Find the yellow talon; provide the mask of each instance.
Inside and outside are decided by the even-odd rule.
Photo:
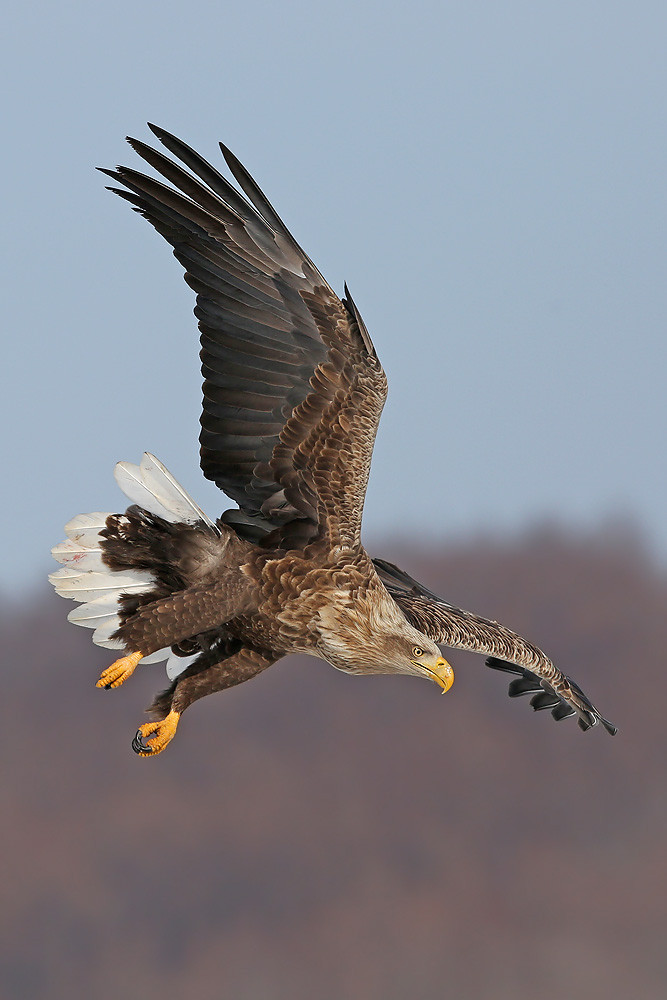
[[[134,652],[126,656],[117,660],[103,672],[96,684],[96,687],[108,689],[115,688],[123,684],[133,673],[137,665],[143,657],[143,654],[139,652]]]
[[[175,734],[180,716],[179,712],[172,710],[164,719],[156,722],[146,723],[140,726],[132,742],[132,748],[139,756],[154,756],[160,753],[172,739]],[[142,742],[152,735],[156,734],[147,742]]]

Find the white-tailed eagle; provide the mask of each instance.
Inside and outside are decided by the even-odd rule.
[[[153,721],[140,726],[132,744],[138,755],[155,756],[173,738],[181,714],[193,701],[251,678],[288,653],[310,654],[352,674],[402,673],[426,678],[448,691],[454,675],[439,646],[486,653],[488,666],[517,675],[510,684],[510,696],[530,694],[534,710],[549,709],[556,720],[576,715],[582,730],[600,724],[612,735],[616,730],[540,649],[502,625],[449,605],[390,562],[369,557],[361,543],[361,520],[374,440],[387,392],[387,380],[366,327],[347,289],[341,300],[294,239],[247,171],[223,145],[223,155],[243,194],[191,148],[159,127],[149,127],[178,163],[134,138],[129,144],[167,183],[128,167],[106,172],[117,186],[111,188],[154,226],[171,246],[196,297],[204,381],[200,439],[202,471],[237,505],[212,522],[155,457],[146,453],[139,466],[119,462],[115,478],[133,504],[123,513],[80,514],[66,526],[68,539],[52,551],[64,567],[49,577],[58,593],[80,603],[68,619],[94,629],[93,641],[124,653],[100,678],[97,686],[111,689],[123,683],[139,665],[166,659],[171,685],[152,704]]]

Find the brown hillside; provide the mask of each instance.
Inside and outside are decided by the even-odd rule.
[[[285,661],[250,683],[198,704],[185,715],[174,744],[155,761],[136,758],[129,745],[144,708],[163,681],[162,666],[146,667],[118,692],[99,692],[93,682],[110,657],[64,620],[69,604],[46,594],[8,611],[3,622],[3,899],[0,944],[0,996],[29,1000],[119,999],[169,1000],[378,1000],[624,998],[655,1000],[667,984],[667,821],[664,680],[667,639],[667,584],[631,538],[568,538],[544,531],[511,545],[470,545],[427,555],[389,544],[382,551],[455,603],[506,622],[546,649],[621,730],[614,740],[597,730],[582,735],[572,719],[558,723],[507,696],[507,680],[471,656],[451,653],[457,679],[448,696],[411,678],[349,678],[314,660]]]

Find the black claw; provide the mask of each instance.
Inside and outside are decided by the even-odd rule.
[[[134,752],[139,755],[146,755],[151,753],[149,746],[143,742],[143,736],[140,730],[137,730],[131,745]]]

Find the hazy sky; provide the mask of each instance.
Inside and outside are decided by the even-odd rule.
[[[386,536],[405,524],[440,537],[507,531],[549,517],[582,527],[621,513],[633,515],[662,559],[667,553],[665,430],[667,175],[665,128],[667,7],[663,2],[467,0],[399,5],[359,0],[336,3],[111,3],[16,4],[5,18],[3,199],[5,255],[2,521],[7,527],[1,586],[8,593],[42,579],[65,521],[80,511],[123,509],[111,468],[118,459],[137,461],[145,448],[157,454],[212,515],[228,504],[198,473],[199,362],[193,298],[167,245],[126,205],[108,193],[94,166],[138,162],[122,137],[151,138],[146,119],[175,132],[218,164],[217,139],[223,139],[247,165],[296,236],[337,290],[347,279],[390,378],[390,396],[380,429],[365,520],[366,538]]]

